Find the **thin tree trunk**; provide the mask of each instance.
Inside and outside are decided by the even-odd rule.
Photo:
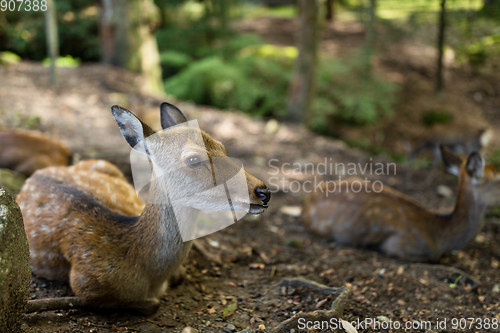
[[[441,0],[441,8],[439,24],[438,43],[437,47],[438,47],[437,71],[436,92],[438,94],[442,92],[444,88],[443,71],[443,64],[444,44],[445,24],[446,26],[445,17],[445,6],[446,0]]]
[[[55,62],[59,55],[59,49],[58,30],[57,25],[56,10],[55,5],[53,0],[47,0],[47,9],[45,12],[46,41],[47,45],[48,55],[50,59],[50,80],[51,84],[56,84],[56,71]]]
[[[335,11],[334,4],[334,0],[326,0],[326,21],[331,22],[333,21]]]
[[[372,69],[372,58],[375,42],[375,37],[376,7],[377,5],[376,0],[370,0],[370,5],[368,11],[369,16],[368,21],[366,25],[366,37],[364,49],[365,63],[365,74],[370,77]]]
[[[299,14],[299,20],[298,43],[299,54],[296,60],[294,74],[289,91],[287,107],[289,117],[298,121],[303,121],[307,119],[315,89],[315,85],[317,58],[317,51],[319,24],[318,19],[318,0],[298,0]]]

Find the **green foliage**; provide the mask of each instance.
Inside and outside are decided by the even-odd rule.
[[[194,63],[185,70],[165,81],[164,87],[166,92],[175,96],[180,99],[191,100],[199,104],[212,105],[219,108],[236,108],[243,111],[262,116],[279,113],[284,110],[286,93],[288,86],[290,72],[281,67],[278,62],[251,57],[236,58],[231,61],[224,61],[219,57],[213,56]]]
[[[0,65],[15,64],[19,63],[21,60],[21,59],[17,54],[7,51],[3,52],[0,52]]]
[[[170,51],[165,51],[160,54],[160,60],[162,68],[162,73],[164,77],[169,77],[179,72],[189,65],[192,61],[191,56],[181,52],[173,50],[168,50]]]
[[[228,27],[229,4],[228,0],[212,0],[205,3],[205,8],[202,15],[185,15],[186,6],[178,9],[183,20],[173,20],[160,29],[156,36],[161,54],[161,62],[165,79],[164,86],[166,92],[184,100],[191,100],[199,104],[211,105],[220,108],[235,108],[256,115],[262,116],[279,114],[284,111],[293,60],[286,59],[291,50],[275,50],[269,54],[262,54],[262,48],[266,46],[258,36],[250,34],[236,34]]]
[[[98,61],[100,56],[100,48],[98,28],[98,10],[96,2],[92,0],[55,0],[57,16],[60,50],[60,54],[69,54],[87,61]],[[0,12],[0,22],[8,22],[5,26],[0,25],[0,49],[11,51],[25,58],[33,60],[41,60],[47,56],[46,45],[44,12],[39,12],[22,10],[11,12]]]
[[[72,56],[68,55],[63,57],[58,57],[55,62],[55,66],[57,67],[64,68],[75,68],[79,66],[81,62],[82,61],[78,58],[73,58]],[[44,67],[49,67],[50,65],[50,58],[45,58],[42,63],[43,63]]]
[[[360,55],[345,60],[329,59],[321,62],[318,70],[319,76],[317,86],[317,93],[318,97],[313,103],[309,126],[315,131],[325,134],[331,134],[331,127],[332,121],[338,121],[356,125],[364,125],[376,122],[383,117],[392,115],[392,106],[395,101],[397,86],[393,83],[388,82],[374,74],[367,74]]]
[[[444,124],[452,122],[454,118],[453,114],[445,110],[432,110],[426,112],[422,114],[422,123],[427,127],[431,127],[436,124]]]
[[[494,58],[493,53],[497,53],[497,57],[500,50],[500,34],[496,33],[498,34],[489,35],[482,38],[470,44],[461,45],[457,50],[457,58],[460,60],[464,60],[468,62],[471,66],[476,67],[482,66],[486,63],[488,58]],[[491,53],[489,57],[487,54]]]
[[[160,52],[172,52],[181,53],[195,60],[213,56],[220,55],[227,59],[232,57],[242,50],[250,46],[264,43],[257,35],[249,34],[237,35],[232,33],[228,33],[222,37],[215,32],[210,23],[204,20],[199,20],[187,24],[189,25],[173,23],[168,25],[157,32],[156,37]]]

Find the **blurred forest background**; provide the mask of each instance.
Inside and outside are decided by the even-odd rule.
[[[140,73],[145,77],[144,89],[151,94],[167,94],[180,99],[218,108],[240,110],[253,116],[301,122],[317,133],[342,139],[350,145],[375,154],[383,153],[400,162],[406,157],[402,142],[425,137],[441,126],[463,131],[464,127],[480,128],[495,122],[500,104],[500,89],[498,83],[500,59],[500,0],[261,0],[129,0],[55,0],[47,2],[49,11],[8,11],[9,1],[1,1],[0,22],[0,63],[5,64],[22,60],[50,62],[49,54],[56,58],[55,67],[74,67],[86,62],[102,62]],[[500,151],[493,153],[493,159],[500,160]]]

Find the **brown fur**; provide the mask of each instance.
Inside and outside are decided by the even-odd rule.
[[[302,216],[304,224],[311,232],[343,244],[377,248],[387,255],[413,261],[429,261],[436,260],[444,253],[461,248],[473,239],[482,226],[485,209],[489,206],[500,203],[500,175],[496,169],[490,165],[485,165],[481,178],[476,179],[469,175],[464,161],[461,166],[454,166],[460,169],[457,201],[453,214],[445,216],[436,215],[423,208],[419,203],[402,193],[385,185],[380,193],[375,193],[369,183],[367,192],[364,186],[362,192],[354,193],[350,187],[352,182],[362,179],[350,178],[338,189],[327,197],[322,191],[311,194],[304,203]],[[375,191],[379,191],[380,187],[374,186]],[[349,193],[345,190],[349,185]],[[449,158],[450,152],[444,158]]]
[[[52,139],[39,132],[22,130],[8,130],[0,132],[0,168],[7,168],[28,176],[34,173],[36,170],[51,166],[68,165],[71,160],[71,152],[63,143]]]

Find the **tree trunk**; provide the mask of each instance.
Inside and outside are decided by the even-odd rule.
[[[56,73],[55,62],[59,55],[59,49],[58,30],[57,25],[56,10],[55,5],[53,0],[47,0],[47,9],[45,12],[46,43],[47,45],[48,55],[50,59],[50,80],[51,84],[56,84]]]
[[[369,77],[371,75],[372,67],[372,58],[375,42],[375,38],[376,32],[375,34],[376,10],[377,5],[376,0],[370,0],[370,5],[368,9],[369,13],[368,21],[365,28],[366,30],[366,37],[364,49],[365,74]]]
[[[334,0],[326,0],[325,5],[326,3],[326,17],[325,17],[327,22],[332,22],[334,17],[335,10],[334,5]]]
[[[103,63],[126,68],[135,72],[141,73],[145,81],[143,87],[144,92],[155,94],[159,94],[163,93],[162,82],[162,77],[159,53],[157,43],[152,31],[159,22],[160,18],[160,10],[155,5],[153,0],[102,0],[101,25],[100,25],[102,45]]]
[[[298,0],[299,12],[299,20],[298,43],[299,54],[296,60],[294,74],[289,91],[287,107],[289,117],[295,120],[302,121],[306,120],[308,116],[315,88],[316,69],[317,61],[317,51],[319,24],[318,19],[318,0]]]
[[[436,92],[438,94],[442,92],[444,87],[443,72],[443,64],[444,44],[445,24],[446,26],[445,17],[445,6],[446,0],[441,0],[441,8],[439,24],[438,43],[437,47],[438,47],[437,71]]]

